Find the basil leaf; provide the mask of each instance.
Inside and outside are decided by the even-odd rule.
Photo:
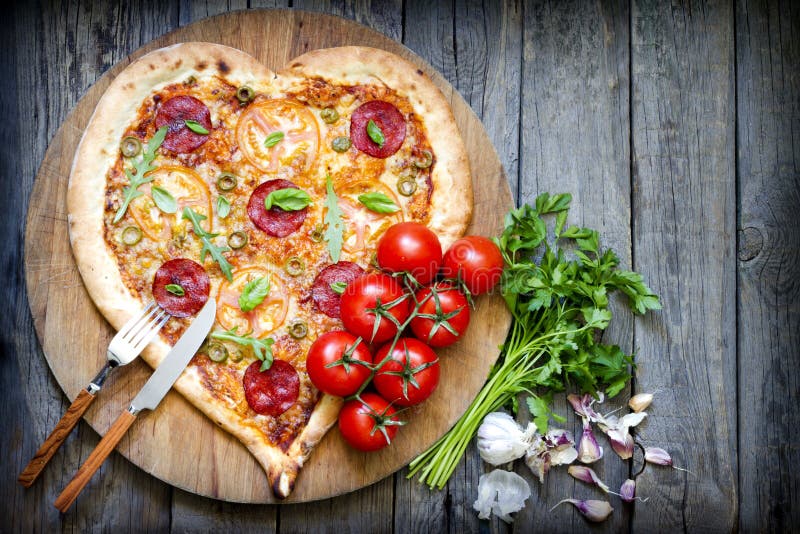
[[[371,211],[384,214],[395,213],[401,209],[386,194],[379,192],[370,192],[358,196],[358,200]]]
[[[176,296],[181,297],[185,295],[185,291],[183,287],[177,284],[167,284],[165,287],[166,291]]]
[[[225,218],[229,215],[231,207],[230,203],[227,198],[223,196],[218,196],[216,203],[217,213],[220,218]]]
[[[385,138],[383,133],[379,126],[371,119],[368,122],[366,127],[367,133],[371,140],[376,143],[379,147],[383,146],[385,142]]]
[[[326,211],[324,218],[324,222],[326,226],[324,237],[327,243],[327,247],[333,263],[337,263],[340,257],[343,244],[343,238],[344,224],[342,220],[342,213],[338,203],[338,198],[334,191],[330,175],[326,175],[326,184],[327,194],[325,203]]]
[[[176,212],[178,207],[176,199],[166,190],[158,186],[151,186],[151,195],[156,205],[162,212],[171,214]]]
[[[305,191],[294,188],[285,188],[272,191],[265,199],[264,204],[267,211],[273,207],[278,207],[285,211],[297,211],[306,208],[311,202],[310,196]]]
[[[251,311],[260,304],[261,304],[270,291],[270,283],[268,278],[264,277],[258,277],[247,283],[244,288],[238,302],[241,310],[245,312]]]
[[[280,131],[275,131],[268,135],[265,140],[264,145],[266,148],[270,148],[274,146],[280,142],[284,137],[284,133]]]
[[[204,135],[208,135],[209,131],[198,122],[193,120],[185,120],[184,122],[187,128],[196,133]]]
[[[347,283],[339,281],[340,282],[334,282],[330,283],[330,286],[331,290],[340,295],[342,295],[347,287]]]

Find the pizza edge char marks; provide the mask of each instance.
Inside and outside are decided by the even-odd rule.
[[[256,259],[294,300],[288,305],[292,314],[306,320],[307,337],[292,341],[298,348],[286,362],[284,350],[275,351],[275,372],[286,378],[271,404],[265,401],[263,383],[253,378],[253,356],[221,365],[200,353],[176,384],[178,390],[218,424],[241,439],[266,470],[276,497],[286,497],[291,492],[297,472],[312,449],[335,421],[342,399],[317,393],[306,376],[304,356],[313,338],[338,325],[338,296],[328,287],[317,287],[320,276],[327,271],[350,279],[362,267],[350,262],[331,264],[324,244],[310,239],[322,218],[324,179],[333,158],[347,158],[349,172],[333,173],[334,189],[365,183],[363,176],[354,176],[351,168],[382,171],[370,176],[376,187],[383,172],[412,167],[411,158],[422,158],[422,165],[414,165],[423,181],[421,191],[403,204],[409,218],[440,225],[442,216],[435,211],[438,186],[456,185],[471,205],[471,188],[465,154],[457,136],[455,155],[440,157],[413,102],[382,85],[374,85],[380,78],[354,80],[320,72],[318,76],[297,72],[298,59],[282,81],[242,51],[206,43],[188,43],[153,52],[133,63],[118,76],[99,103],[75,156],[68,194],[70,238],[88,293],[116,329],[152,294],[169,306],[181,298],[166,286],[176,280],[161,274],[156,285],[153,272],[160,266],[185,261],[196,265],[206,277],[205,295],[215,296],[227,276],[209,247],[216,247],[233,271],[248,268]],[[288,167],[267,173],[241,150],[238,122],[250,107],[286,98],[319,114],[322,108],[313,104],[325,90],[347,96],[348,111],[328,129],[320,119],[315,140],[286,128],[287,141],[298,141],[287,149]],[[132,136],[146,146],[161,126],[169,128],[153,164],[162,171],[157,178],[143,185],[118,223],[112,221],[124,197],[132,159],[120,155],[120,142]],[[322,134],[352,124],[352,110],[371,102],[376,93],[394,102],[367,105],[383,113],[362,113],[382,130],[383,143],[348,133],[355,145],[343,151],[331,150]],[[295,210],[265,209],[263,199],[276,188],[305,190],[312,204]],[[163,338],[149,347],[142,356],[155,367],[189,322],[185,319],[170,321]],[[239,397],[268,415],[239,414],[215,388],[229,386],[231,377],[239,377]],[[413,140],[405,161],[389,169],[356,147],[367,147],[383,159]],[[472,209],[463,210],[443,235],[443,241],[462,234]],[[174,308],[177,317],[195,308],[203,281],[180,288],[189,295],[192,305]],[[124,230],[150,215],[155,228],[126,241]],[[263,251],[250,258],[229,239],[237,232]],[[346,57],[370,51],[404,61],[381,50],[348,48],[313,51]],[[209,170],[237,175],[233,188],[215,183]],[[158,197],[168,186],[180,190],[165,213]],[[292,274],[283,263],[291,252],[304,268]],[[237,89],[245,85],[252,89],[246,100],[238,98]],[[264,338],[289,339],[275,327]],[[461,175],[443,181],[453,163]],[[229,213],[221,217],[219,199],[224,197]],[[426,79],[441,104],[449,111],[442,95]],[[227,248],[215,234],[229,231]],[[217,378],[211,371],[228,368],[227,377]],[[271,182],[273,186],[261,196],[254,193]],[[181,215],[188,209],[196,216],[189,222]],[[171,236],[167,242],[152,239],[152,235]],[[202,176],[205,187],[196,184],[193,174]],[[190,280],[203,278],[192,267]],[[289,223],[283,226],[276,234],[276,221]],[[262,134],[275,125],[261,124]],[[397,116],[404,121],[401,136]]]

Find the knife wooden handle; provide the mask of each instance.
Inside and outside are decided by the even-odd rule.
[[[78,470],[73,478],[57,498],[54,504],[61,512],[66,512],[76,499],[79,494],[121,439],[135,420],[137,416],[126,410],[120,415],[83,464]]]
[[[66,439],[91,404],[95,399],[95,395],[84,388],[72,403],[53,430],[18,477],[19,483],[26,488],[31,486],[41,473],[47,464]]]

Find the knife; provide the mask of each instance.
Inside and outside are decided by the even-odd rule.
[[[53,504],[62,512],[66,512],[103,462],[120,441],[141,411],[155,409],[181,374],[203,342],[214,322],[216,314],[216,303],[213,298],[208,300],[191,324],[170,351],[130,404],[129,408],[120,415]]]

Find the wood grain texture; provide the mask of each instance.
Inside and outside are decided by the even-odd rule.
[[[627,133],[629,129],[629,39],[627,2],[614,0],[594,3],[590,7],[582,2],[535,2],[524,6],[524,29],[521,114],[520,203],[533,203],[538,194],[569,192],[574,196],[569,222],[599,230],[601,247],[615,249],[624,267],[631,268],[631,257],[629,145]],[[515,470],[530,482],[532,490],[531,502],[518,515],[519,523],[557,532],[585,530],[590,525],[572,507],[562,506],[550,512],[551,506],[565,498],[610,500],[614,514],[602,525],[591,525],[594,530],[621,531],[629,524],[631,507],[571,478],[564,467],[552,468],[542,485],[526,466],[520,463]],[[591,466],[615,492],[627,477],[630,467],[614,453],[600,431],[596,429],[597,438],[605,450],[605,458]],[[617,344],[626,352],[632,351],[632,317],[622,301],[612,301],[613,320],[604,335],[603,342]],[[562,395],[554,395],[555,411],[567,419],[566,427],[579,440],[583,427]],[[615,402],[606,402],[600,409],[605,412],[624,404],[628,391],[623,391]]]
[[[83,388],[62,417],[18,477],[18,480],[22,486],[28,488],[33,484],[52,457],[58,450],[72,431],[96,397],[87,390]]]
[[[84,462],[70,481],[55,500],[54,506],[63,513],[67,512],[78,496],[123,437],[136,419],[136,415],[128,411],[123,411]]]
[[[800,85],[800,6],[796,3],[739,1],[736,6],[738,182],[739,188],[738,298],[739,426],[739,527],[741,531],[791,532],[800,526],[800,479],[796,467],[800,462],[800,285],[800,228],[797,221],[800,202]]]
[[[346,446],[335,430],[326,436],[300,474],[294,491],[287,501],[300,502],[346,493],[370,484],[401,467],[443,433],[462,412],[482,384],[508,327],[509,317],[499,295],[480,299],[475,310],[476,326],[470,329],[460,346],[441,350],[443,379],[432,400],[415,410],[404,433],[400,434],[391,448],[374,454],[361,454]],[[146,471],[189,491],[235,502],[274,502],[263,471],[239,442],[216,427],[175,393],[141,425],[136,426],[118,449]],[[344,19],[294,11],[268,10],[234,13],[191,24],[154,41],[136,54],[180,41],[205,40],[219,42],[248,51],[275,70],[304,51],[343,43],[385,47],[418,63],[422,69],[430,69],[406,49],[379,34]],[[71,396],[95,371],[110,333],[79,284],[69,287],[48,283],[49,271],[36,269],[27,274],[33,302],[46,301],[39,295],[46,294],[47,312],[32,307],[44,350],[56,378]],[[447,83],[432,70],[429,74],[449,100],[467,146],[483,148],[470,150],[472,168],[484,179],[474,183],[476,218],[469,231],[488,234],[495,233],[511,200],[502,168],[494,152],[484,149],[490,144],[478,119]],[[49,147],[32,195],[27,234],[31,240],[39,239],[42,216],[61,204],[77,139],[111,76],[128,63],[126,59],[94,85],[69,116]],[[89,422],[102,430],[150,374],[140,365],[132,365],[112,384],[106,402],[87,412]],[[38,247],[37,265],[47,265],[47,258],[68,258],[70,254],[64,219],[53,222],[51,243]],[[262,35],[273,36],[266,47]],[[86,319],[73,326],[76,315]],[[64,331],[72,335],[65,345]]]
[[[636,321],[637,372],[636,392],[657,392],[648,420],[635,430],[645,446],[659,445],[671,453],[676,464],[692,471],[695,475],[651,466],[637,480],[637,494],[651,499],[633,512],[633,529],[731,531],[736,525],[737,508],[736,423],[736,322],[734,124],[734,41],[732,5],[725,2],[668,5],[657,1],[634,1],[632,8],[632,136],[634,193],[633,198],[635,267],[661,296],[664,310]]]

